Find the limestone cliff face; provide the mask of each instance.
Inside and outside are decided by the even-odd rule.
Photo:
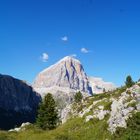
[[[92,92],[91,87],[90,89],[88,78],[85,72],[84,71],[82,64],[76,59],[72,57],[67,56],[54,65],[53,65],[50,67],[41,72],[37,77],[33,85],[34,88],[43,96],[45,95],[43,94],[50,92],[55,94],[57,91],[67,93],[69,94],[73,92],[80,91],[82,92],[90,95]]]
[[[31,87],[24,82],[20,80],[14,78],[10,76],[2,75],[0,75],[0,114],[0,128],[4,129],[8,129],[14,127],[15,125],[19,125],[23,122],[30,121],[34,121],[35,117],[36,110],[40,101],[41,100],[40,95],[33,91],[32,87]]]
[[[110,82],[105,82],[102,78],[92,77],[88,77],[90,85],[92,89],[93,94],[100,94],[104,92],[104,89],[107,93],[107,91],[111,91],[115,89],[116,89],[116,88],[115,84],[114,84]]]

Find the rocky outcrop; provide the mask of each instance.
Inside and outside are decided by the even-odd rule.
[[[109,127],[108,129],[112,134],[115,133],[117,128],[119,127],[126,128],[127,126],[127,122],[128,118],[132,117],[132,115],[134,112],[138,112],[140,111],[138,107],[140,104],[140,88],[137,84],[133,86],[134,87],[129,88],[124,92],[123,92],[119,98],[120,99],[112,99],[113,103],[112,101],[111,110],[110,117],[108,121]]]
[[[63,122],[65,122],[69,119],[75,117],[79,117],[84,119],[86,121],[84,122],[95,121],[99,121],[103,120],[108,126],[107,129],[113,134],[116,132],[117,128],[127,128],[127,123],[129,118],[133,117],[134,114],[138,112],[140,112],[140,83],[138,83],[131,87],[132,88],[125,89],[125,87],[119,88],[115,90],[110,93],[110,92],[104,94],[92,96],[93,97],[88,97],[82,100],[82,102],[77,104],[75,103],[72,104],[66,107],[63,111],[63,119],[62,117]]]
[[[87,76],[81,63],[76,59],[72,57],[67,56],[54,65],[51,66],[40,73],[37,77],[33,85],[34,89],[38,92],[41,93],[42,97],[47,93],[50,92],[55,95],[56,94],[56,96],[59,95],[55,93],[64,93],[70,94],[67,96],[71,96],[73,92],[74,93],[78,91],[80,91],[87,96],[91,94],[92,92],[91,88],[89,85],[88,77]]]
[[[131,113],[134,109],[134,107],[128,107],[127,99],[128,100],[130,96],[131,95],[129,95],[124,92],[119,99],[119,100],[114,99],[112,104],[111,106],[111,110],[110,117],[108,121],[109,126],[109,130],[112,134],[113,133],[115,132],[117,127],[122,127],[126,128],[127,126],[126,120],[130,117]]]
[[[22,123],[21,126],[13,129],[8,130],[8,132],[16,132],[25,131],[27,126],[31,125],[31,123],[27,122],[26,123]]]
[[[24,82],[20,80],[14,78],[10,76],[2,75],[0,75],[0,128],[3,129],[9,129],[19,125],[24,122],[32,122],[35,120],[36,110],[41,99],[39,94],[38,94],[34,91],[33,91],[32,87],[28,85]]]

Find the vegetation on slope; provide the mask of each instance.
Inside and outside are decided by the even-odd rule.
[[[65,124],[61,125],[55,129],[51,130],[43,130],[39,128],[35,125],[26,126],[26,129],[22,131],[18,132],[9,132],[1,131],[0,134],[0,140],[51,140],[139,140],[140,138],[140,112],[133,112],[133,116],[128,119],[127,122],[127,128],[117,128],[116,133],[112,134],[108,131],[108,125],[107,120],[109,119],[110,115],[111,114],[107,114],[103,120],[100,120],[96,118],[94,118],[87,122],[85,122],[85,117],[81,118],[76,116],[68,120]],[[83,100],[82,103],[78,102],[73,104],[73,109],[79,112],[84,108],[86,107],[87,108],[97,101],[101,101],[96,103],[94,107],[95,108],[102,105],[102,107],[103,105],[105,110],[111,110],[111,102],[109,102],[109,99],[112,98],[117,99],[121,96],[122,92],[126,91],[127,87],[126,86],[119,88],[114,91],[103,93],[105,94],[96,95],[92,97],[89,97]],[[127,105],[131,107],[136,107],[136,102],[131,102],[131,103]],[[132,100],[133,99],[128,98],[128,102]],[[127,95],[132,93],[128,91]],[[106,98],[107,102],[104,100]],[[90,112],[88,113],[92,113],[94,112]]]
[[[17,132],[8,132],[10,133],[5,132],[1,132],[0,135],[0,140],[44,140],[98,140],[107,140],[105,139],[112,140],[139,140],[140,138],[140,113],[136,113],[133,117],[128,120],[128,125],[127,129],[118,128],[116,134],[112,135],[111,135],[107,129],[107,124],[106,122],[108,115],[104,120],[100,121],[95,119],[95,120],[90,121],[87,123],[85,123],[83,119],[79,118],[75,118],[70,120],[66,123],[65,124],[58,127],[57,129],[48,131],[44,131],[39,129],[32,125],[33,126],[28,126],[25,131]]]
[[[129,120],[127,122],[128,125],[126,129],[122,128],[118,128],[115,135],[114,136],[116,140],[140,140],[140,112],[136,112],[138,113],[134,114],[132,118],[129,118]]]

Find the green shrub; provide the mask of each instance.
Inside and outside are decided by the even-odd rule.
[[[137,102],[131,102],[133,103],[129,103],[128,106],[128,107],[132,107],[136,108]]]
[[[105,102],[104,106],[104,110],[108,110],[111,111],[111,108],[112,102]]]
[[[131,91],[129,90],[125,93],[130,94],[131,94]]]
[[[81,92],[80,91],[76,93],[74,97],[76,103],[77,101],[77,103],[81,102],[82,98],[83,100],[83,96]]]
[[[127,88],[129,88],[133,86],[135,84],[134,81],[133,81],[131,76],[129,76],[131,75],[127,76],[125,84],[126,84]]]

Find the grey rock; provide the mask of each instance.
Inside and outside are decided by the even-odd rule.
[[[92,115],[88,115],[87,117],[86,115],[86,119],[85,122],[87,122],[93,119],[94,117]]]
[[[74,93],[78,91],[85,93],[88,97],[92,92],[91,88],[89,84],[88,78],[80,61],[72,57],[67,56],[55,64],[44,70],[37,76],[33,84],[34,89],[41,94],[42,97],[48,93],[49,92],[50,92],[57,95],[57,92],[68,93],[66,94]]]
[[[8,132],[16,132],[25,131],[27,126],[31,125],[31,123],[27,122],[26,123],[22,123],[21,126],[13,129],[8,130]]]
[[[116,89],[116,88],[115,84],[114,84],[110,82],[105,82],[102,78],[92,77],[88,77],[91,88],[92,88],[92,92],[95,94],[100,94],[104,92],[104,88],[107,93],[107,91],[111,91],[115,89]]]
[[[127,100],[130,98],[130,94],[129,96],[125,91],[124,93],[122,93],[118,100],[114,99],[111,106],[111,110],[110,117],[108,121],[109,128],[108,129],[112,134],[116,132],[116,128],[119,127],[126,128],[127,126],[126,120],[131,116],[131,112],[135,110],[134,109],[133,107],[129,107],[127,106],[128,104]]]

